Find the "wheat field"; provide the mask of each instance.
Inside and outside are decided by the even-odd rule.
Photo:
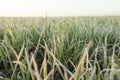
[[[26,18],[21,17],[17,18],[3,17],[0,18],[0,80],[119,80],[120,78],[120,23],[120,17],[118,16],[107,16],[105,17],[51,17],[41,18],[37,17],[37,18],[32,17]]]

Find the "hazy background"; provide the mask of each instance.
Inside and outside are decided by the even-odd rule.
[[[25,17],[34,16],[32,17],[37,16],[45,16],[47,11],[47,16],[98,16],[115,15],[120,15],[120,0],[0,0],[0,16],[27,16]]]

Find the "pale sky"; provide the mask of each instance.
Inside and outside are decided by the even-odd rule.
[[[0,16],[28,16],[26,17],[33,16],[45,16],[47,12],[47,16],[99,16],[103,15],[101,16],[108,15],[120,15],[120,0],[0,0]]]

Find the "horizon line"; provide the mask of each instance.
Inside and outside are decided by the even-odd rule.
[[[42,17],[40,18],[49,17],[108,17],[112,16],[110,17],[115,16],[120,16],[120,15],[82,15],[78,16],[0,16],[0,18],[5,17],[9,17],[7,18],[12,17]]]

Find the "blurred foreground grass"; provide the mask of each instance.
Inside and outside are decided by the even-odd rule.
[[[0,18],[0,80],[55,80],[119,80],[120,78],[120,23],[120,17],[71,17],[63,18],[65,17],[61,18]]]

